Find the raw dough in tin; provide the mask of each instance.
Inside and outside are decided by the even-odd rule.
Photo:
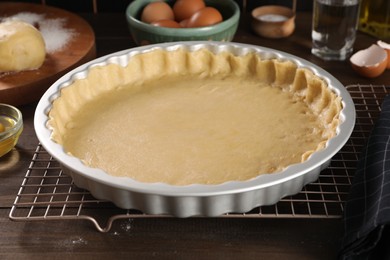
[[[299,68],[292,62],[273,59],[267,60],[254,53],[240,55],[224,52],[216,54],[204,49],[193,51],[179,50],[173,51],[156,50],[134,56],[129,61],[128,65],[109,64],[105,66],[96,66],[90,69],[87,77],[73,81],[70,85],[62,89],[60,97],[55,100],[49,115],[53,140],[62,145],[68,153],[80,159],[88,166],[101,169],[111,175],[130,178],[143,182],[177,185],[206,184],[219,184],[231,181],[245,181],[261,175],[279,172],[290,165],[304,162],[313,153],[324,148],[327,141],[336,134],[342,104],[340,98],[327,86],[326,82],[307,69]]]

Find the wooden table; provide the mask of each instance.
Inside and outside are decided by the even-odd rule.
[[[14,222],[9,219],[9,213],[38,142],[34,131],[33,122],[35,103],[21,106],[25,124],[24,131],[16,148],[0,160],[0,259],[103,259],[107,258],[116,259],[174,258],[217,259],[335,259],[343,233],[343,223],[341,218],[323,219],[319,218],[308,219],[290,218],[284,219],[250,218],[191,218],[187,219],[165,218],[139,218],[131,220],[118,220],[108,233],[100,233],[91,225],[83,221],[66,221]],[[310,37],[311,13],[298,13],[296,21],[296,29],[293,35],[287,39],[275,40],[260,38],[251,32],[247,18],[243,17],[234,41],[269,47],[294,54],[321,66],[346,85],[353,84],[390,84],[390,70],[376,79],[366,79],[355,74],[347,61],[324,62],[310,54],[311,42]],[[120,13],[114,14],[82,14],[91,25],[95,32],[98,56],[133,47],[134,43],[129,35],[124,15]],[[354,49],[363,49],[376,42],[375,38],[359,33]],[[107,214],[102,208],[101,215]]]

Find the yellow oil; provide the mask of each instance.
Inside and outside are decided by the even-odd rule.
[[[22,131],[22,128],[16,133],[11,134],[6,131],[13,127],[16,123],[15,119],[12,118],[4,115],[0,115],[0,124],[4,127],[4,131],[0,132],[0,157],[9,152],[15,145],[18,139],[18,138]]]
[[[8,129],[13,127],[16,123],[15,119],[11,117],[9,117],[5,115],[0,115],[0,123],[4,128],[5,130],[9,130]]]
[[[361,4],[360,14],[359,21],[359,30],[363,32],[367,33],[378,38],[378,39],[385,40],[390,39],[390,0],[363,0]]]

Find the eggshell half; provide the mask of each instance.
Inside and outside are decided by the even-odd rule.
[[[350,60],[352,67],[356,72],[365,77],[372,78],[376,77],[380,75],[384,72],[386,68],[388,63],[387,52],[382,48],[375,44],[373,44],[368,48],[357,52],[351,56]]]
[[[388,58],[387,69],[390,69],[390,44],[387,43],[382,41],[379,41],[377,42],[378,46],[379,46],[384,49],[387,53]]]

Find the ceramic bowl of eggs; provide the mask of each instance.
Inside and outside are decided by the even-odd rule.
[[[238,4],[233,0],[226,0],[222,1],[214,0],[171,0],[167,1],[155,0],[135,0],[126,8],[126,17],[130,32],[134,41],[138,45],[144,45],[156,43],[183,41],[209,40],[214,41],[231,41],[235,35],[239,22],[240,10]]]

